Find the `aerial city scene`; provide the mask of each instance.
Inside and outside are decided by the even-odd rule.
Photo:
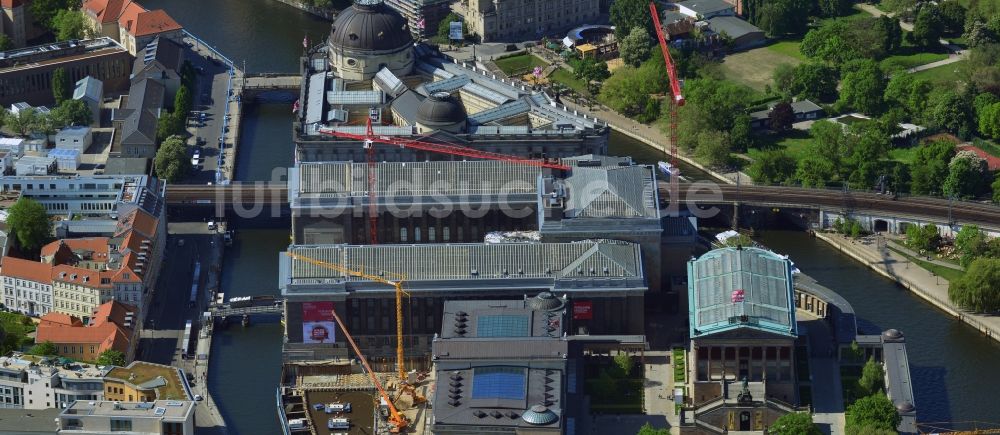
[[[779,435],[1000,434],[1000,0],[302,0],[0,0],[0,434],[651,435],[775,434]]]

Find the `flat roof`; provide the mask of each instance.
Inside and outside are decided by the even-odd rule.
[[[115,417],[119,416],[137,418],[174,419],[186,419],[190,413],[194,411],[195,402],[186,400],[158,400],[151,402],[125,402],[76,400],[60,414],[60,419],[75,418],[82,416],[98,416]]]
[[[35,434],[57,434],[54,422],[61,414],[62,410],[57,408],[26,410],[28,409],[6,409],[0,408],[0,433]]]
[[[902,417],[898,430],[904,433],[916,433],[916,410],[913,393],[913,386],[909,366],[905,343],[901,342],[884,342],[883,347],[883,361],[885,365],[888,395]]]
[[[739,328],[750,328],[769,333],[791,337],[797,337],[790,263],[788,259],[766,250],[748,247],[715,249],[688,263],[689,308],[691,336],[695,338]]]

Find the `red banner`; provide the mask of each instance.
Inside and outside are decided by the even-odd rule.
[[[573,304],[573,320],[590,320],[593,318],[592,305],[592,301],[575,301]]]
[[[302,302],[302,317],[303,343],[330,343],[335,342],[335,324],[332,312],[334,308],[333,302]]]

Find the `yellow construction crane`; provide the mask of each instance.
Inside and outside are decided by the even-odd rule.
[[[404,357],[403,322],[402,301],[403,294],[407,294],[402,287],[404,276],[387,272],[379,272],[383,275],[375,275],[367,273],[362,270],[356,270],[343,265],[323,261],[293,253],[289,251],[285,253],[293,259],[303,261],[315,265],[337,271],[347,276],[355,277],[393,286],[395,290],[396,305],[397,361],[397,369],[400,382],[406,384],[406,375]]]

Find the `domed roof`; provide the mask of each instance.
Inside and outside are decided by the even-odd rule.
[[[380,0],[357,0],[352,6],[342,11],[336,18],[332,25],[329,42],[331,46],[348,49],[382,51],[400,49],[414,42],[405,18],[396,11],[386,5]]]
[[[558,421],[559,417],[552,411],[542,405],[534,405],[529,410],[525,411],[521,417],[527,423],[535,425],[547,425]]]
[[[526,303],[530,309],[550,311],[559,309],[563,307],[563,301],[556,297],[550,292],[544,291],[532,298],[529,298]]]
[[[417,109],[416,118],[417,122],[422,124],[431,126],[438,125],[451,125],[466,121],[467,117],[466,111],[462,104],[453,98],[446,92],[439,92],[432,94],[421,103]]]
[[[908,401],[905,401],[896,406],[896,407],[899,412],[909,412],[914,410],[915,408],[913,404]]]
[[[885,331],[882,334],[885,339],[892,340],[899,340],[904,337],[902,332],[896,329],[889,329]]]

